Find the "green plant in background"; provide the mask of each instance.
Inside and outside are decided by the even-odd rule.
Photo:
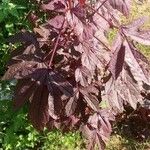
[[[18,10],[26,9],[25,8],[25,7],[17,5],[11,2],[11,0],[2,0],[0,7],[0,22],[2,22],[6,19],[10,19],[12,17],[16,18],[14,19],[19,19],[20,16]],[[9,26],[7,23],[7,28],[10,29],[8,28],[12,26],[11,25]],[[11,23],[12,25],[12,22]]]
[[[22,0],[16,1],[18,0],[4,0],[0,1],[0,76],[2,76],[4,72],[6,64],[6,62],[8,62],[10,50],[12,47],[5,44],[7,40],[8,37],[13,34],[17,32],[18,32],[19,29],[24,28],[24,29],[29,28],[29,24],[25,17],[30,10],[31,6],[28,4],[28,0],[20,1]]]
[[[6,63],[8,60],[9,56],[9,52],[6,45],[4,44],[0,44],[0,59],[1,57],[0,62],[0,76],[4,75],[3,74]]]
[[[79,133],[73,133],[69,132],[64,134],[59,131],[56,130],[52,132],[48,132],[46,129],[41,133],[37,132],[30,124],[27,119],[27,111],[26,107],[25,107],[20,110],[16,112],[13,111],[11,105],[12,107],[12,102],[9,100],[2,100],[4,101],[0,101],[0,106],[1,104],[0,111],[0,148],[7,150],[29,150],[33,149],[50,150],[74,150],[72,149],[77,150],[83,149],[82,147],[84,146],[80,136]]]
[[[2,0],[0,4],[0,25],[1,25],[0,29],[1,33],[0,31],[0,37],[3,42],[5,42],[5,40],[7,37],[15,32],[16,32],[17,28],[21,23],[22,25],[22,21],[24,17],[24,14],[27,10],[27,5],[16,4],[10,0]]]

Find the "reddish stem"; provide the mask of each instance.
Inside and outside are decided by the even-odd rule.
[[[61,36],[62,30],[65,22],[65,18],[64,20],[61,27],[59,34],[56,40],[56,42],[54,46],[54,49],[52,50],[52,54],[48,65],[50,69],[52,64],[52,63],[55,53],[57,49],[58,43]]]
[[[97,11],[97,8],[96,10],[90,6],[88,4],[87,7],[88,7],[92,10],[94,11],[94,15],[96,13],[101,17],[110,25],[112,25],[112,24],[113,23],[108,20],[102,15]],[[113,27],[117,29],[118,29],[118,27],[113,25]],[[92,13],[92,15],[93,15],[93,14]]]
[[[94,11],[90,16],[93,16],[104,4],[108,1],[106,0],[104,1],[103,1],[99,7],[95,10]]]

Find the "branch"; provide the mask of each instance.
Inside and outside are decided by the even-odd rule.
[[[59,39],[60,39],[63,28],[65,22],[65,18],[62,24],[61,28],[59,32],[59,34],[56,40],[56,42],[54,46],[54,49],[52,50],[52,54],[48,65],[50,69],[51,67],[51,65],[56,51],[58,45]],[[48,54],[49,55],[51,52]]]

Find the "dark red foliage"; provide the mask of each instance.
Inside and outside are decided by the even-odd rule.
[[[88,149],[93,150],[96,143],[100,149],[104,149],[106,143],[111,133],[111,123],[115,120],[114,116],[119,112],[124,111],[124,106],[129,105],[135,109],[138,103],[143,105],[144,101],[144,93],[148,93],[150,89],[150,70],[148,61],[135,46],[135,41],[143,44],[150,45],[150,30],[141,30],[141,27],[148,18],[146,17],[140,18],[127,25],[120,25],[117,13],[119,10],[123,15],[128,16],[130,11],[130,0],[107,0],[103,1],[99,0],[91,5],[89,1],[81,0],[49,0],[38,3],[41,12],[45,13],[47,20],[41,24],[36,13],[33,20],[33,15],[31,21],[34,26],[33,33],[27,31],[23,31],[9,38],[8,42],[12,43],[21,42],[23,45],[12,52],[12,58],[8,64],[8,68],[2,80],[18,79],[16,90],[14,97],[14,106],[16,110],[26,103],[29,103],[29,117],[34,127],[42,131],[44,127],[48,127],[49,129],[60,128],[66,131],[73,129],[78,129],[88,138]],[[111,28],[118,31],[112,45],[110,45],[107,36]],[[107,109],[101,106],[106,102],[107,104]]]

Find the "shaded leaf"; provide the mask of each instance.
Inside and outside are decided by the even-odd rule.
[[[2,79],[3,80],[19,79],[23,78],[29,75],[35,71],[35,68],[34,68],[37,64],[37,62],[31,61],[27,62],[29,61],[25,62],[18,63],[10,66],[9,67]]]
[[[120,49],[116,49],[116,50],[113,54],[109,64],[109,69],[111,72],[114,78],[114,79],[118,79],[117,78],[122,70],[124,62],[125,52],[125,46],[121,45]]]
[[[80,90],[80,91],[83,95],[86,102],[90,107],[92,109],[95,111],[98,111],[99,109],[99,102],[96,96],[93,95],[87,92],[86,87],[85,89],[83,88],[81,89]]]
[[[72,115],[75,111],[77,106],[77,102],[79,98],[79,94],[76,90],[73,96],[73,97],[70,98],[65,107],[67,116],[68,116]]]
[[[65,79],[64,77],[57,72],[50,71],[49,74],[48,78],[50,83],[54,85],[56,87],[64,94],[69,97],[71,97],[73,94],[73,88],[71,84],[66,80]]]
[[[27,31],[25,32],[20,32],[16,34],[15,35],[8,38],[8,42],[12,43],[13,44],[18,42],[25,43],[23,42],[28,42],[32,44],[37,48],[35,49],[39,49],[39,42],[37,40],[36,36],[34,34]]]
[[[26,101],[28,101],[31,96],[32,95],[34,90],[36,89],[36,84],[35,86],[34,82],[29,79],[21,79],[23,80],[19,80],[16,86],[14,97],[14,108],[17,109],[24,105]]]
[[[35,91],[35,92],[31,101],[31,103],[29,107],[29,116],[32,123],[35,128],[39,130],[43,130],[45,126],[49,120],[49,112],[48,97],[49,93],[47,87],[43,85],[40,85]]]

